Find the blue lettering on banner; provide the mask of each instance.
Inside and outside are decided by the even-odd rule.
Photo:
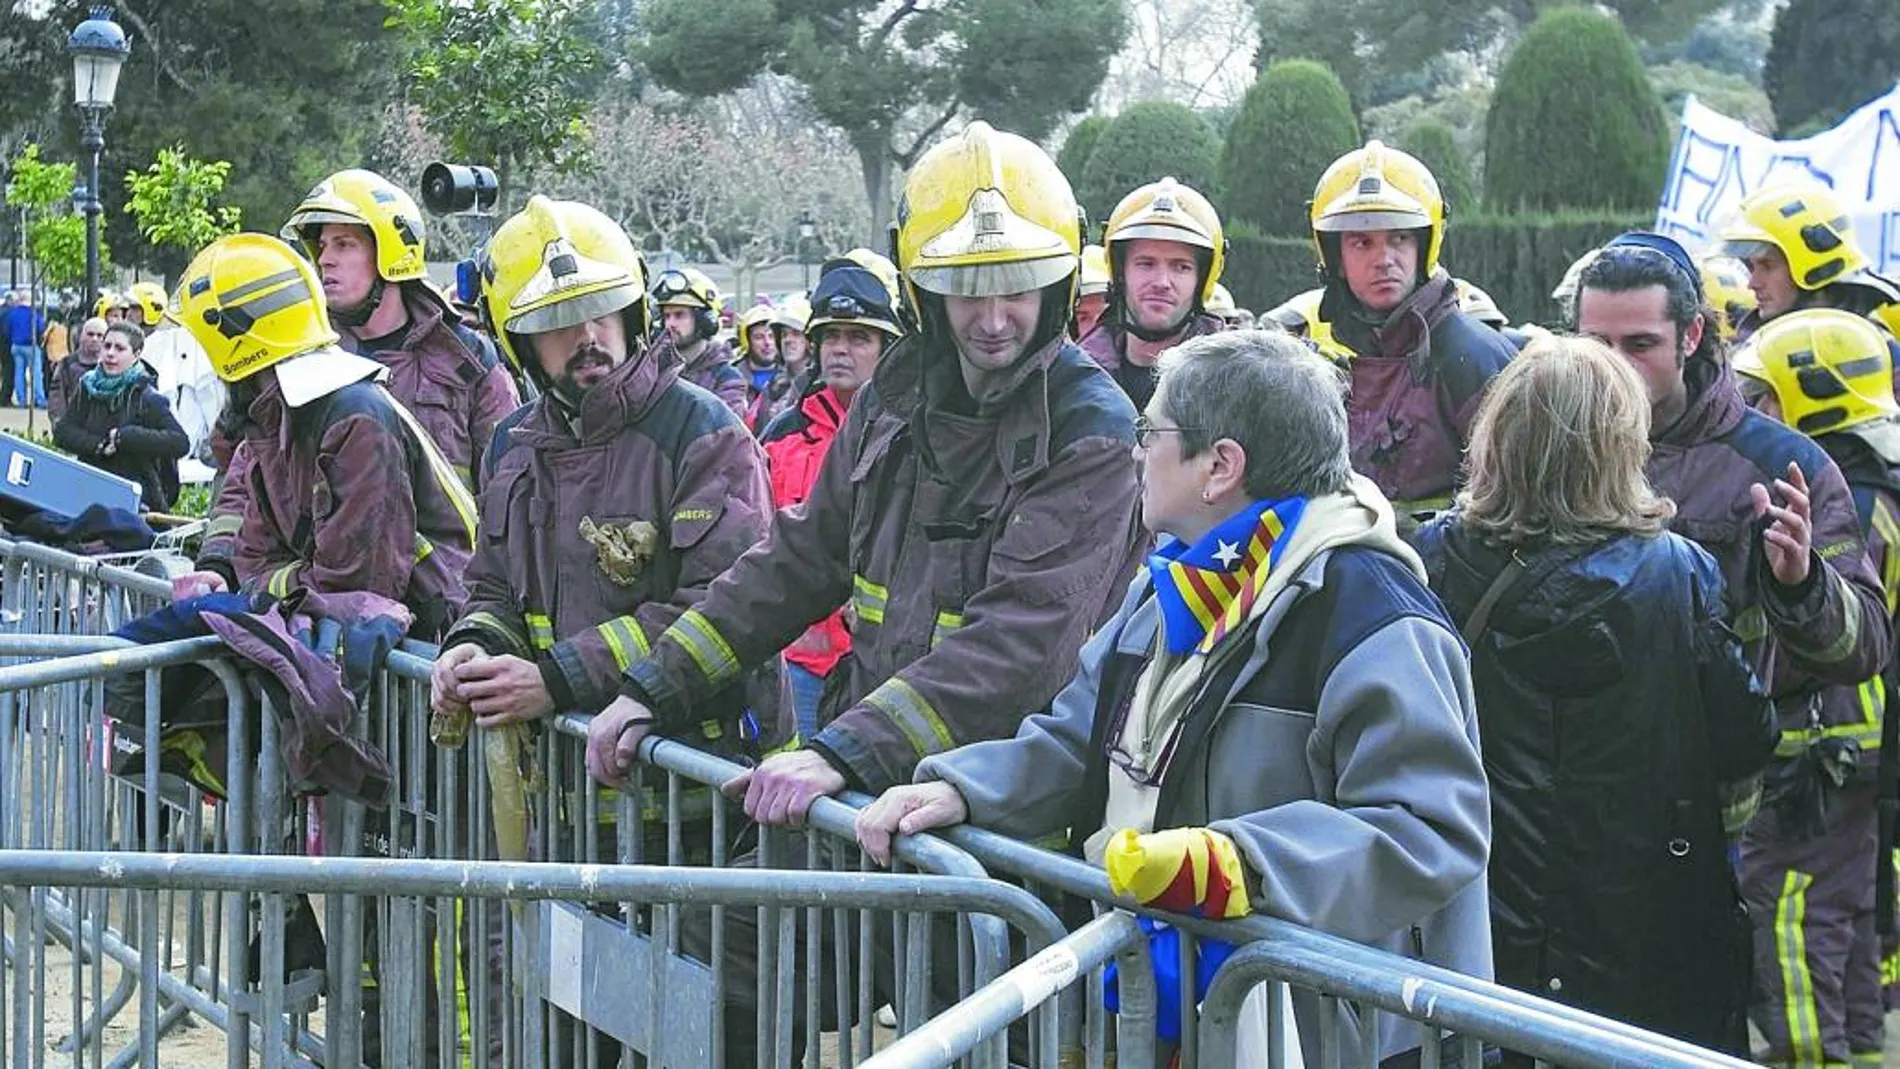
[[[1865,199],[1871,203],[1878,203],[1883,174],[1881,167],[1882,154],[1889,146],[1890,139],[1894,151],[1900,154],[1900,125],[1891,109],[1883,108],[1879,113],[1875,126],[1875,135],[1867,181]],[[1900,178],[1900,158],[1896,158],[1883,175],[1889,179]]]
[[[1884,275],[1900,269],[1900,209],[1879,217],[1879,252],[1874,270]]]
[[[1703,191],[1694,214],[1701,221],[1706,222],[1705,213],[1711,203],[1719,200],[1726,185],[1739,176],[1739,150],[1733,145],[1711,139],[1694,130],[1685,130],[1663,202],[1668,213],[1680,213],[1687,188],[1692,183]]]
[[[1832,190],[1837,186],[1832,175],[1816,166],[1812,158],[1804,154],[1776,154],[1770,160],[1756,184],[1756,188],[1779,182],[1817,181]],[[1743,189],[1743,195],[1747,196],[1748,190]]]

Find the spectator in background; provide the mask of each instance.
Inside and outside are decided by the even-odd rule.
[[[883,353],[903,333],[882,283],[871,272],[843,259],[827,267],[812,295],[808,329],[818,352],[821,376],[794,406],[773,419],[760,436],[768,462],[770,483],[775,506],[785,510],[805,502],[817,484],[822,464],[859,389],[868,384]],[[819,706],[827,678],[851,649],[851,638],[842,609],[809,628],[784,651],[785,675],[801,738],[817,735]]]
[[[5,315],[11,366],[8,377],[11,387],[10,397],[18,400],[23,407],[46,407],[46,387],[40,340],[46,329],[46,318],[23,293],[15,293]]]
[[[48,412],[56,424],[79,395],[83,377],[97,366],[100,359],[108,326],[103,318],[94,316],[84,321],[78,331],[78,345],[72,355],[56,364],[49,373],[48,396]]]
[[[1422,528],[1415,537],[1434,586],[1468,641],[1495,832],[1489,872],[1494,959],[1499,983],[1746,1058],[1751,936],[1724,838],[1724,798],[1751,791],[1776,746],[1774,711],[1724,616],[1724,579],[1709,553],[1667,529],[1675,504],[1653,492],[1642,469],[1650,453],[1648,397],[1632,369],[1592,339],[1553,338],[1535,343],[1495,379],[1472,424],[1468,481],[1453,510]]]
[[[178,461],[189,450],[189,440],[154,385],[154,377],[140,358],[144,345],[144,332],[136,325],[121,322],[106,330],[98,365],[84,375],[80,390],[54,429],[54,443],[95,467],[131,479],[141,486],[141,504],[147,511],[166,511],[175,504],[179,491]]]

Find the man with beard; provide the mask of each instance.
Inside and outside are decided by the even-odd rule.
[[[1218,214],[1201,194],[1169,177],[1142,187],[1125,196],[1109,217],[1104,237],[1108,261],[1108,305],[1094,329],[1082,337],[1080,345],[1112,375],[1139,410],[1153,397],[1156,362],[1163,352],[1191,338],[1222,331],[1224,324],[1205,310],[1222,273],[1227,248]]]
[[[755,821],[799,825],[816,799],[851,789],[874,792],[908,780],[919,759],[969,741],[1012,736],[1023,718],[1043,709],[1076,667],[1083,641],[1112,609],[1137,560],[1134,408],[1099,367],[1065,338],[1082,248],[1080,217],[1071,188],[1051,158],[1030,141],[977,122],[929,150],[911,170],[897,215],[899,267],[921,331],[896,343],[860,388],[803,504],[778,516],[770,543],[743,557],[628,668],[615,699],[591,724],[586,761],[601,782],[620,783],[648,731],[690,738],[709,701],[829,614],[849,603],[858,621],[852,648],[828,680],[815,734],[799,749],[772,756],[724,787]],[[736,1065],[751,1056],[755,985],[747,978],[750,911],[727,911],[727,1056]],[[690,953],[707,954],[709,931],[703,915],[689,915],[683,939]]]
[[[481,541],[466,576],[471,592],[466,612],[450,629],[433,674],[433,705],[440,716],[468,716],[485,730],[537,719],[559,711],[600,709],[619,693],[621,672],[650,648],[680,615],[702,600],[710,583],[770,530],[771,506],[761,451],[743,425],[716,397],[683,381],[675,336],[663,331],[642,351],[648,331],[644,264],[620,226],[591,206],[536,197],[496,231],[485,252],[483,307],[503,350],[541,389],[541,396],[505,421],[485,462]],[[695,740],[738,739],[739,700],[707,702],[693,721]]]
[[[735,365],[732,348],[718,338],[720,298],[710,279],[694,268],[662,271],[653,284],[652,297],[662,316],[661,324],[670,336],[682,363],[680,378],[713,393],[737,415],[745,417],[748,403],[747,378]]]
[[[1438,265],[1445,231],[1445,205],[1434,177],[1417,159],[1374,140],[1335,161],[1320,178],[1311,204],[1311,224],[1325,283],[1316,317],[1330,326],[1334,342],[1350,351],[1349,428],[1354,469],[1373,480],[1392,503],[1404,533],[1448,504],[1456,484],[1469,429],[1486,384],[1516,353],[1511,341],[1460,310],[1456,281]]]
[[[387,388],[415,417],[472,493],[482,453],[492,439],[496,425],[520,405],[515,383],[487,340],[461,324],[443,296],[427,281],[424,259],[425,232],[420,211],[408,194],[373,172],[347,169],[314,186],[281,230],[284,240],[299,243],[317,268],[329,314],[346,350],[374,359],[389,370]],[[197,571],[173,583],[180,595],[203,587],[219,562],[228,562],[249,495],[250,452],[240,443],[232,454],[211,511]],[[241,408],[220,420],[219,432],[232,440],[242,436]]]

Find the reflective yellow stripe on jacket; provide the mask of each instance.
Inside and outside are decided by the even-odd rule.
[[[919,757],[949,749],[955,745],[954,739],[945,722],[931,704],[912,686],[900,678],[893,677],[876,688],[864,699],[864,703],[876,709],[903,734]]]
[[[853,589],[852,606],[859,620],[870,624],[883,625],[888,599],[888,592],[886,588],[869,580],[861,575],[855,575],[853,579]]]

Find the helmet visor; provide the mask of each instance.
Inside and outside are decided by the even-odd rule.
[[[1423,229],[1431,227],[1431,219],[1422,211],[1394,208],[1347,209],[1330,212],[1314,223],[1314,229],[1321,232],[1336,233],[1355,231],[1367,232]]]
[[[527,335],[544,333],[576,326],[627,309],[642,298],[639,287],[627,282],[587,292],[579,292],[541,304],[509,317],[504,328],[510,333]]]
[[[1121,228],[1115,232],[1113,240],[1118,243],[1142,239],[1176,242],[1209,250],[1214,249],[1214,243],[1207,234],[1197,228],[1166,222],[1151,221],[1135,223]]]
[[[1077,269],[1077,257],[1066,255],[1016,262],[935,267],[919,266],[912,269],[908,278],[921,290],[944,296],[979,298],[1014,295],[1039,290],[1071,276]]]

